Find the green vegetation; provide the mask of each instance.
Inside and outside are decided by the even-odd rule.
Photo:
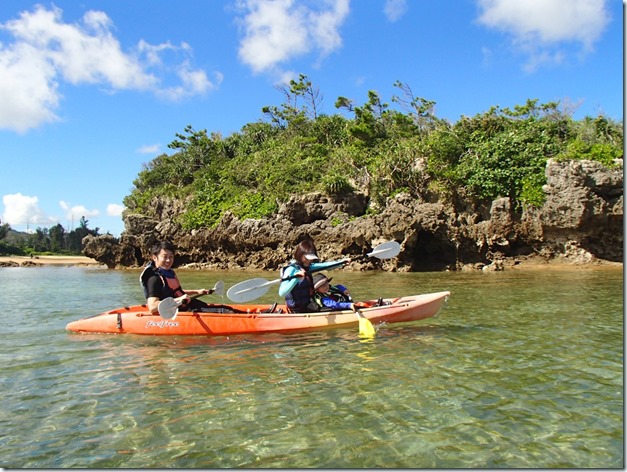
[[[502,196],[510,197],[517,207],[542,204],[545,165],[548,159],[591,159],[611,168],[623,153],[623,125],[601,116],[575,120],[555,102],[540,104],[534,99],[510,109],[496,106],[472,118],[464,117],[452,124],[435,116],[435,102],[414,96],[410,87],[399,82],[394,84],[401,94],[391,97],[391,105],[383,101],[377,92],[369,91],[366,104],[358,105],[348,98],[338,97],[334,106],[346,114],[321,115],[321,95],[306,76],[302,75],[288,87],[278,88],[286,100],[279,106],[265,106],[262,111],[268,120],[245,125],[240,132],[224,138],[218,134],[186,127],[169,146],[175,153],[159,155],[145,166],[134,182],[134,188],[124,201],[128,211],[152,215],[153,197],[164,195],[187,201],[187,209],[180,222],[187,229],[215,226],[228,210],[240,218],[260,218],[271,215],[290,195],[318,191],[336,195],[362,190],[370,197],[369,213],[384,207],[388,198],[402,191],[418,199],[435,193],[444,199],[456,196],[477,201],[489,201]]]
[[[83,216],[80,220],[78,227],[71,231],[67,232],[60,223],[49,228],[37,228],[33,234],[16,232],[11,229],[9,224],[4,224],[0,225],[0,254],[5,255],[35,255],[52,254],[75,255],[82,254],[82,239],[88,235],[98,236],[99,232],[99,227],[93,230],[88,227],[89,221]]]

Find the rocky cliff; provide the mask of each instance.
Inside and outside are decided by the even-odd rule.
[[[273,218],[241,221],[227,214],[216,228],[186,231],[174,222],[184,210],[186,202],[163,199],[154,202],[154,215],[125,214],[125,230],[119,239],[107,235],[84,238],[84,254],[111,267],[134,267],[142,265],[148,260],[150,247],[158,240],[167,239],[176,244],[178,265],[211,269],[277,269],[290,259],[295,245],[305,237],[313,237],[322,260],[366,253],[382,241],[395,240],[401,244],[401,254],[395,259],[351,264],[352,269],[371,269],[376,262],[385,270],[412,271],[461,270],[472,269],[497,270],[526,261],[560,261],[576,263],[623,262],[623,168],[608,170],[596,161],[550,161],[546,169],[547,183],[544,188],[546,202],[541,208],[516,211],[507,197],[498,199],[485,206],[455,198],[453,203],[419,200],[400,194],[389,201],[384,211],[375,215],[367,215],[367,197],[361,193],[338,198],[318,193],[292,197]]]

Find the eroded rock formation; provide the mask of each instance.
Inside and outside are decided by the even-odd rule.
[[[397,258],[379,261],[383,269],[403,271],[490,269],[496,270],[527,260],[551,261],[556,260],[578,263],[590,263],[602,261],[623,262],[623,169],[608,170],[598,163],[589,161],[551,162],[547,164],[546,202],[541,208],[516,211],[508,198],[496,199],[488,207],[461,201],[455,204],[419,200],[400,194],[391,199],[383,212],[367,216],[367,197],[361,193],[338,198],[316,193],[292,197],[272,218],[239,220],[228,213],[215,228],[185,231],[175,222],[187,203],[163,198],[154,202],[154,215],[125,214],[125,230],[119,239],[110,236],[86,237],[84,253],[111,268],[141,266],[148,260],[150,247],[158,240],[167,239],[176,244],[178,265],[211,269],[277,269],[290,259],[295,245],[306,236],[314,238],[322,259],[367,253],[380,242],[395,240],[401,244],[401,252]],[[352,269],[373,268],[376,261],[351,264]]]

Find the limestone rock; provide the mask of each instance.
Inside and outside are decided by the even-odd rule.
[[[456,195],[445,203],[433,197],[416,199],[406,194],[399,194],[390,199],[379,214],[367,214],[368,197],[360,193],[339,197],[316,193],[294,196],[281,205],[277,214],[269,218],[240,220],[230,213],[226,214],[216,227],[186,231],[177,223],[188,202],[161,197],[151,203],[152,213],[148,215],[124,214],[125,230],[119,239],[106,235],[97,237],[89,236],[83,240],[85,254],[111,267],[134,267],[142,265],[150,259],[150,248],[159,240],[168,239],[176,245],[178,265],[211,269],[255,269],[276,270],[291,260],[294,246],[305,237],[314,238],[322,260],[365,254],[378,244],[390,240],[401,243],[401,253],[395,259],[351,263],[350,268],[356,270],[379,268],[392,271],[475,270],[500,270],[534,258],[544,261],[559,260],[580,264],[602,261],[623,262],[623,168],[607,169],[596,161],[548,161],[546,169],[545,204],[540,208],[515,209],[508,197],[488,202],[475,202]]]

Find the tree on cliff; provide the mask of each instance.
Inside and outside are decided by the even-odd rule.
[[[227,211],[240,218],[260,218],[276,213],[279,204],[293,195],[317,191],[329,193],[364,192],[369,198],[369,211],[376,212],[385,207],[388,198],[402,192],[423,201],[454,199],[482,202],[508,196],[515,208],[543,204],[546,160],[591,159],[611,168],[623,154],[623,126],[603,116],[574,120],[570,111],[556,102],[541,104],[535,98],[513,108],[494,107],[473,117],[462,116],[455,124],[436,118],[434,101],[415,96],[409,86],[400,82],[393,84],[401,92],[387,104],[375,90],[368,92],[367,101],[361,105],[346,97],[339,97],[334,105],[345,114],[327,115],[321,112],[321,94],[308,78],[302,74],[281,90],[286,100],[282,105],[264,107],[262,112],[270,120],[246,124],[239,132],[226,137],[189,126],[168,146],[176,152],[171,155],[162,154],[146,164],[134,182],[134,189],[123,201],[129,211],[158,217],[153,207],[154,197],[165,195],[187,201],[186,209],[179,222],[187,229],[215,226]]]

